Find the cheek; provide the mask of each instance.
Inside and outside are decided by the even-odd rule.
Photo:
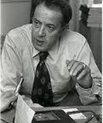
[[[50,40],[51,38],[52,42],[58,40],[60,36],[59,33],[54,34],[50,35]]]
[[[35,37],[36,36],[36,32],[33,28],[32,32],[32,36]]]
[[[48,37],[47,41],[48,39],[48,44],[51,48],[54,44],[55,46],[55,43],[58,41],[59,35],[55,34],[57,35],[53,35],[49,36]]]
[[[33,27],[32,28],[32,35],[34,38],[37,37],[38,34],[38,30]]]

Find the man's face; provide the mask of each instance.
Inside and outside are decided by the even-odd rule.
[[[62,14],[60,10],[58,9],[51,9],[47,8],[44,4],[41,4],[37,6],[35,10],[33,19],[32,34],[32,41],[35,48],[40,51],[47,51],[53,48],[53,47],[59,39],[60,36],[62,31],[62,25],[61,27],[62,21]]]

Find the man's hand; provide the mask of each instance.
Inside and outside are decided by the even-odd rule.
[[[92,85],[92,81],[91,72],[88,66],[83,63],[78,61],[72,60],[71,61],[67,60],[66,62],[68,69],[70,73],[71,78],[72,76],[73,81],[79,83],[80,86],[84,88],[90,88]]]
[[[0,108],[0,112],[2,112],[6,110],[9,110],[10,106],[10,103],[15,102],[17,99],[17,94],[15,95],[13,91],[8,91],[4,92],[1,96],[2,97],[1,100]]]

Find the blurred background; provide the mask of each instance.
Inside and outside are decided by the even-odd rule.
[[[80,33],[85,36],[91,48],[95,58],[96,63],[100,70],[101,72],[102,70],[102,4],[102,0],[68,0],[72,8],[73,12],[73,16],[71,22],[70,20],[69,28]],[[0,13],[1,18],[0,29],[1,44],[0,47],[2,47],[5,36],[10,30],[19,26],[30,23],[31,22],[33,5],[33,0],[1,0],[0,3],[1,12]]]

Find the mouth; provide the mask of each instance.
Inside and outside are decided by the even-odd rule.
[[[36,44],[40,46],[44,44],[44,41],[38,40],[36,38]]]

